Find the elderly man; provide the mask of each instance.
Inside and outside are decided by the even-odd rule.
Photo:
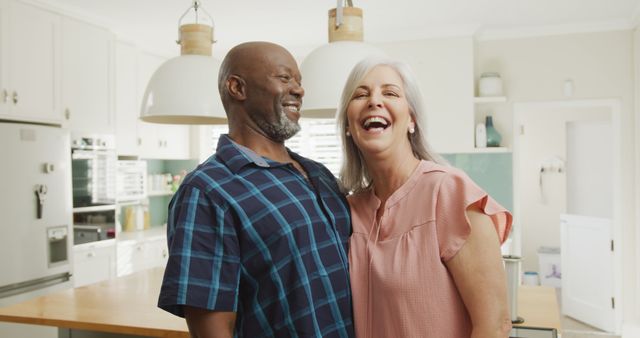
[[[197,337],[353,337],[351,294],[348,277],[347,249],[351,226],[348,205],[333,176],[325,166],[289,151],[283,143],[299,131],[300,108],[304,92],[298,67],[290,53],[280,46],[265,42],[251,42],[235,46],[225,57],[219,73],[219,90],[229,122],[229,134],[221,136],[215,154],[187,176],[169,205],[168,240],[170,254],[159,299],[159,306],[172,313],[186,318],[191,334]]]

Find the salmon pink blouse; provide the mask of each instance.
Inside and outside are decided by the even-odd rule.
[[[422,160],[408,180],[388,198],[380,222],[376,225],[376,213],[381,203],[372,190],[349,196],[352,215],[353,233],[350,239],[350,274],[352,288],[356,336],[360,338],[416,337],[427,338],[469,338],[471,331],[470,318],[445,263],[454,256],[464,244],[470,232],[470,226],[466,214],[466,208],[476,203],[485,214],[490,216],[502,242],[506,239],[511,227],[512,218],[510,213],[491,198],[466,175],[461,170]]]

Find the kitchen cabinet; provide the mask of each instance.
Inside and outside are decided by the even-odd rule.
[[[0,3],[0,32],[2,36],[0,62],[0,117],[5,119],[56,124],[62,124],[62,112],[60,108],[60,89],[61,21],[60,16],[35,6],[17,1],[7,0]]]
[[[189,126],[185,125],[175,125],[155,124],[139,121],[138,127],[140,144],[139,155],[142,158],[159,159],[188,159],[190,154],[189,151]],[[154,72],[166,59],[150,53],[144,52],[140,52],[138,59],[138,89],[140,109],[146,88]]]
[[[117,246],[117,276],[121,276],[156,267],[165,267],[168,257],[168,252],[165,235],[153,236],[146,238],[142,238],[127,240],[119,240]],[[153,232],[159,231],[154,229],[146,232]],[[164,229],[160,230],[164,233]]]
[[[79,287],[110,279],[116,277],[116,249],[115,240],[104,240],[106,241],[91,242],[74,246],[73,271],[73,275],[74,287]]]
[[[97,134],[107,133],[112,134],[114,130],[113,102],[112,97],[113,45],[114,41],[112,33],[105,29],[97,26],[67,17],[62,17],[62,104],[66,126],[72,131]]]
[[[135,156],[139,155],[139,139],[138,132],[140,101],[138,93],[137,79],[138,63],[138,50],[135,45],[121,41],[117,41],[115,45],[115,103],[117,154]]]
[[[167,59],[154,54],[138,50],[134,45],[119,41],[116,46],[115,61],[116,65],[115,78],[116,93],[115,97],[116,107],[116,130],[118,149],[118,154],[125,155],[132,155],[147,159],[188,159],[190,154],[190,141],[189,126],[183,125],[168,125],[147,123],[139,120],[140,111],[145,90],[148,83],[155,71]]]

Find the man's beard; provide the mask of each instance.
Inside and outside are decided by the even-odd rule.
[[[267,137],[273,141],[281,143],[295,135],[301,128],[299,124],[289,119],[286,115],[283,110],[279,110],[278,119],[276,122],[272,123],[266,120],[260,113],[256,114],[252,114],[252,118],[259,128],[265,133]]]

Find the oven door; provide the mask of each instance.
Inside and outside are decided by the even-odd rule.
[[[73,197],[73,207],[78,208],[114,204],[116,196],[116,164],[117,158],[114,150],[96,150],[72,149],[72,175]]]

